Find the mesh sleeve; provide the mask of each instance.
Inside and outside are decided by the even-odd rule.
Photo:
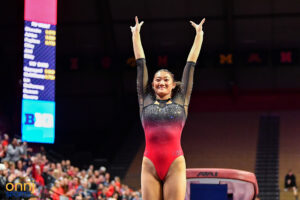
[[[190,101],[191,91],[192,93],[193,81],[194,71],[196,63],[191,61],[188,61],[185,66],[182,76],[182,81],[181,79],[182,84],[182,88],[183,104],[186,107],[188,107]]]
[[[144,106],[144,99],[146,95],[146,89],[148,82],[148,73],[145,58],[140,58],[136,60],[137,68],[137,89],[138,99],[140,111],[140,114]]]

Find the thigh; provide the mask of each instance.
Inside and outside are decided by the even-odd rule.
[[[163,188],[163,192],[164,200],[184,200],[186,191],[186,167],[185,160],[183,156],[178,156],[173,162],[170,167],[167,175],[165,181]]]
[[[160,180],[159,180],[154,166],[150,159],[149,159],[146,157],[143,158],[141,177],[141,185],[142,199],[145,200],[161,200],[163,199],[162,190],[162,184]]]

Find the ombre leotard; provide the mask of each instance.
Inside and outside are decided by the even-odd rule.
[[[163,181],[168,172],[170,166],[175,159],[183,154],[181,146],[181,135],[186,119],[185,107],[187,109],[190,99],[192,88],[195,62],[187,62],[182,77],[182,83],[180,92],[178,92],[170,99],[171,103],[168,103],[169,100],[157,100],[151,94],[146,92],[148,81],[148,74],[145,58],[136,59],[137,65],[137,88],[140,111],[140,115],[145,134],[146,146],[144,156],[150,159],[154,165],[159,178]]]

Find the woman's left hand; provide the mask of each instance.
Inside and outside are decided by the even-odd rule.
[[[195,29],[197,33],[201,33],[203,31],[202,28],[204,27],[202,27],[205,21],[205,18],[203,18],[201,22],[199,23],[201,24],[197,24],[192,21],[190,21],[191,24]]]

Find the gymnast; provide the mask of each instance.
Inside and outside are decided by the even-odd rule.
[[[131,27],[134,53],[137,65],[137,88],[140,116],[145,134],[146,146],[142,163],[141,182],[142,200],[182,200],[185,198],[186,186],[186,166],[181,145],[181,135],[186,119],[188,112],[188,107],[192,90],[194,69],[202,46],[203,36],[202,26],[206,20],[204,18],[199,25],[191,21],[191,25],[195,28],[196,34],[193,45],[189,54],[187,60],[182,77],[181,82],[175,82],[173,73],[166,69],[160,69],[155,74],[151,85],[152,91],[147,90],[148,80],[148,74],[145,57],[140,36],[140,29],[144,22],[139,22],[138,17],[135,17],[135,26]]]

